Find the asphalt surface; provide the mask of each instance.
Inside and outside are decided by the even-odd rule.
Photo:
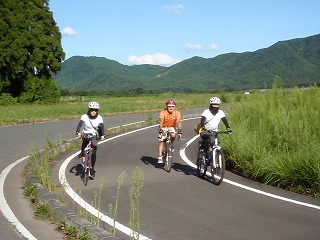
[[[145,239],[173,239],[177,240],[196,239],[301,239],[319,239],[320,233],[320,208],[316,209],[252,192],[230,183],[235,182],[270,194],[296,201],[320,206],[320,200],[307,197],[259,184],[240,177],[229,172],[225,175],[228,181],[217,187],[208,181],[198,178],[195,174],[195,169],[189,166],[180,156],[180,150],[195,135],[192,129],[197,120],[183,121],[184,136],[182,140],[175,142],[175,150],[173,170],[169,174],[157,166],[157,137],[157,127],[150,128],[111,140],[99,145],[98,154],[97,173],[95,181],[90,181],[87,187],[82,186],[79,177],[74,171],[79,163],[78,158],[73,158],[66,167],[66,176],[68,183],[80,192],[86,192],[82,198],[88,203],[94,202],[94,194],[99,190],[101,179],[105,180],[101,201],[100,211],[108,216],[108,204],[115,204],[119,176],[125,171],[126,180],[121,187],[118,205],[117,221],[126,226],[130,226],[129,220],[130,210],[130,198],[129,194],[134,168],[139,167],[144,175],[144,184],[140,200],[141,212],[141,233]],[[186,147],[186,156],[193,161],[196,159],[197,145],[197,140]],[[62,157],[60,161],[65,160],[70,153]],[[233,137],[225,134],[221,139],[223,143],[223,137]],[[120,235],[123,239],[130,239],[124,235]]]
[[[26,162],[24,158],[34,149],[41,149],[45,146],[48,139],[56,141],[70,139],[74,138],[75,129],[78,123],[79,119],[74,120],[58,121],[12,126],[8,126],[0,127],[0,180],[4,191],[0,195],[0,229],[1,235],[0,239],[25,239],[17,228],[19,221],[23,222],[31,233],[30,240],[33,236],[37,239],[59,239],[62,235],[56,233],[54,225],[49,225],[41,221],[35,220],[32,207],[27,199],[23,195],[21,174]],[[113,116],[104,118],[105,125],[106,129],[146,120],[150,114],[130,114],[132,115]],[[10,222],[3,214],[11,216]],[[196,110],[184,111],[193,114],[194,111],[199,112]],[[152,113],[152,116],[157,117],[158,113]],[[10,167],[14,164],[13,168]]]
[[[157,127],[152,127],[107,140],[99,145],[98,150],[97,175],[95,180],[89,182],[86,188],[82,184],[76,170],[79,164],[79,159],[71,157],[64,172],[68,184],[89,204],[95,205],[95,196],[103,184],[102,194],[98,198],[102,201],[98,209],[108,217],[111,203],[114,207],[118,202],[117,221],[124,225],[117,230],[117,235],[124,240],[130,238],[120,231],[130,226],[129,220],[130,212],[130,199],[129,192],[132,185],[133,173],[137,166],[143,173],[144,181],[140,201],[140,227],[141,239],[290,239],[319,239],[320,233],[320,210],[309,206],[320,206],[320,200],[303,196],[249,181],[227,171],[226,180],[218,187],[206,180],[198,178],[195,174],[195,169],[187,164],[186,160],[182,158],[180,150],[185,149],[186,158],[194,161],[196,154],[197,139],[186,147],[187,142],[195,136],[192,129],[197,120],[183,121],[183,138],[175,143],[174,163],[172,171],[168,173],[157,167]],[[47,132],[55,139],[68,139],[74,137],[74,130],[78,121],[59,122],[29,125],[18,127],[0,128],[0,134],[7,133],[11,143],[4,148],[9,142],[0,142],[6,155],[0,159],[9,159],[13,162],[26,155],[33,143],[26,140],[35,138],[38,144],[44,144],[43,132]],[[7,200],[18,216],[22,215],[29,216],[28,230],[35,234],[37,239],[51,239],[43,237],[44,228],[52,239],[60,239],[53,227],[46,223],[42,226],[34,220],[27,203],[21,194],[21,182],[16,180],[22,168],[22,162],[9,173],[7,182],[16,183],[16,186],[5,184],[5,195],[9,196]],[[19,235],[3,216],[0,216],[0,226],[3,239],[21,239]],[[59,183],[62,178],[57,175],[66,159],[73,154],[76,156],[76,151],[68,151],[57,158],[53,170],[53,181]],[[128,116],[128,119],[114,117],[115,125],[112,118],[104,119],[108,128],[135,121],[142,121],[144,116]],[[123,172],[127,176],[120,188],[119,201],[116,201],[119,177]],[[78,207],[72,199],[74,194],[70,196],[65,193],[64,197],[69,203],[70,208],[77,211]],[[242,185],[275,195],[267,196],[241,187]],[[16,135],[26,136],[26,132],[31,135],[23,141],[15,143]],[[13,145],[25,148],[25,152],[19,152],[18,148],[11,150]],[[1,169],[5,168],[10,162],[1,161]],[[101,221],[101,227],[108,230],[109,226]],[[305,203],[310,205],[302,205],[298,203]],[[10,204],[15,199],[16,203]],[[289,203],[286,199],[293,200]]]
[[[24,239],[16,228],[16,221],[22,219],[25,224],[32,225],[28,227],[35,235],[36,239],[59,239],[55,234],[54,225],[43,224],[39,221],[34,220],[33,211],[29,203],[23,195],[21,177],[20,177],[26,161],[21,161],[15,168],[10,170],[9,176],[6,176],[6,169],[9,165],[26,156],[34,149],[41,149],[45,146],[48,139],[56,141],[70,139],[74,138],[75,134],[75,130],[80,118],[79,119],[73,120],[59,121],[21,125],[0,127],[0,144],[1,148],[0,155],[0,179],[3,183],[5,191],[0,197],[1,210],[0,217],[0,225],[1,239],[8,239],[12,240],[19,239]],[[104,118],[106,128],[110,128],[128,124],[132,122],[143,121],[148,116],[143,114],[134,114],[130,115],[115,116]],[[9,223],[3,212],[10,215],[10,211],[13,211],[15,216],[19,218]],[[6,202],[8,202],[10,208],[7,207]],[[53,234],[46,234],[51,231]],[[10,177],[14,172],[14,176]]]

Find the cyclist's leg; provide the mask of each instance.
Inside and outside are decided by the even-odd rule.
[[[165,138],[166,138],[165,134],[159,134],[158,137],[159,142],[158,147],[158,163],[160,163],[160,164],[164,161],[162,160],[164,147],[165,142]],[[163,128],[164,131],[166,131],[166,128]]]
[[[92,146],[92,150],[91,161],[91,170],[90,172],[91,176],[95,176],[95,170],[94,166],[95,168],[96,159],[97,153],[96,155],[97,150],[97,146]]]
[[[87,139],[83,139],[82,141],[81,150],[80,148],[81,151],[79,155],[77,156],[80,158],[82,158],[84,155],[84,150],[88,143],[88,140]]]
[[[175,127],[171,127],[169,128],[168,129],[168,130],[170,134],[170,139],[172,143],[175,141],[176,136],[176,132],[174,128]]]

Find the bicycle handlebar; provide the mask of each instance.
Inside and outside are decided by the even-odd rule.
[[[213,133],[215,134],[222,133],[229,134],[232,132],[228,131],[224,131],[214,130],[208,130],[209,133]]]
[[[95,135],[91,133],[84,133],[86,134],[82,134],[82,138],[88,139],[92,139]]]

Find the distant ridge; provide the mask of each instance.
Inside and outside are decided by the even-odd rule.
[[[278,42],[269,47],[252,52],[222,54],[212,58],[193,57],[168,67],[153,65],[139,65],[129,66],[121,64],[113,60],[101,57],[92,57],[74,56],[62,63],[62,69],[58,74],[54,76],[59,87],[71,92],[86,91],[116,91],[138,89],[149,91],[201,92],[214,91],[242,91],[250,89],[258,89],[271,86],[276,75],[280,76],[283,80],[284,87],[307,86],[316,82],[320,82],[320,34],[304,38],[300,38]]]

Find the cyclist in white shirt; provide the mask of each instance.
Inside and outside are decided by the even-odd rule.
[[[203,144],[206,145],[211,143],[213,135],[212,136],[212,131],[218,130],[219,124],[221,120],[223,122],[225,126],[230,135],[232,132],[225,114],[220,108],[221,100],[217,97],[212,97],[209,102],[210,104],[209,108],[205,110],[202,114],[200,124],[203,130],[200,134],[200,135],[203,140]]]
[[[104,141],[105,137],[105,132],[103,120],[102,116],[98,114],[99,105],[98,103],[93,101],[94,102],[89,102],[88,106],[88,110],[87,113],[82,115],[78,124],[76,131],[76,136],[77,138],[81,138],[81,134],[80,130],[83,124],[83,134],[87,134],[91,133],[95,136],[92,140],[92,168],[90,172],[91,177],[94,178],[95,174],[94,165],[95,167],[96,159],[96,154],[98,142],[98,138],[99,138]],[[87,139],[83,138],[82,141],[81,152],[78,157],[82,158],[84,154],[84,150],[88,143]]]

